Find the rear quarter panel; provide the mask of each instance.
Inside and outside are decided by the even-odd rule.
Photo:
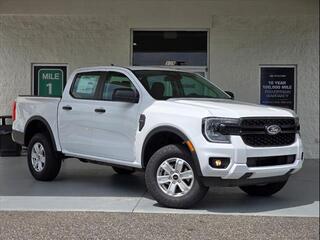
[[[61,149],[58,134],[57,118],[57,114],[58,106],[61,98],[39,97],[18,97],[16,101],[16,119],[13,123],[13,130],[21,132],[25,132],[26,125],[31,118],[36,117],[40,117],[46,120],[49,125],[54,136],[55,143],[58,151],[62,150]]]

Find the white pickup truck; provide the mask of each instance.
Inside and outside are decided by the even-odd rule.
[[[166,207],[188,208],[204,197],[209,186],[239,186],[242,190],[251,195],[269,196],[279,191],[285,184],[290,176],[301,168],[303,163],[303,150],[299,130],[299,122],[295,113],[289,110],[234,101],[230,93],[225,92],[207,80],[196,74],[171,69],[141,67],[121,67],[109,66],[84,68],[74,71],[66,85],[62,98],[24,96],[18,97],[13,107],[13,138],[15,142],[28,147],[28,166],[35,179],[43,181],[53,180],[59,173],[62,160],[71,157],[86,162],[111,165],[117,173],[126,174],[132,173],[137,169],[144,169],[147,189],[158,202]]]

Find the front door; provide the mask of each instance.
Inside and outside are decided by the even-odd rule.
[[[129,77],[125,73],[110,71],[102,82],[101,87],[100,101],[95,104],[95,108],[101,110],[94,113],[93,118],[92,145],[93,152],[97,157],[105,159],[106,161],[111,160],[120,160],[130,162],[135,161],[135,140],[138,127],[139,113],[139,103],[133,103],[114,101],[112,97],[116,89],[123,88],[129,88],[137,91],[137,88]]]

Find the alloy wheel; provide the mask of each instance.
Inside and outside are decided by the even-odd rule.
[[[157,181],[158,185],[162,191],[166,194],[170,196],[176,197],[180,197],[185,195],[189,192],[193,185],[194,181],[194,174],[192,169],[188,162],[180,158],[171,158],[166,160],[158,167],[157,174]]]
[[[45,151],[43,146],[40,142],[36,142],[33,146],[32,148],[31,155],[31,159],[32,165],[35,171],[37,172],[41,172],[44,168],[46,160]]]

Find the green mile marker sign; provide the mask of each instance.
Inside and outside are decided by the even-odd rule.
[[[34,80],[34,94],[38,96],[49,97],[61,97],[63,92],[64,87],[66,82],[66,66],[47,66],[43,65],[45,66],[35,66],[33,75],[34,77],[33,82]]]
[[[38,74],[39,74],[38,79],[39,92],[39,96],[58,96],[58,97],[62,95],[63,87],[63,71],[60,69],[41,69]]]

